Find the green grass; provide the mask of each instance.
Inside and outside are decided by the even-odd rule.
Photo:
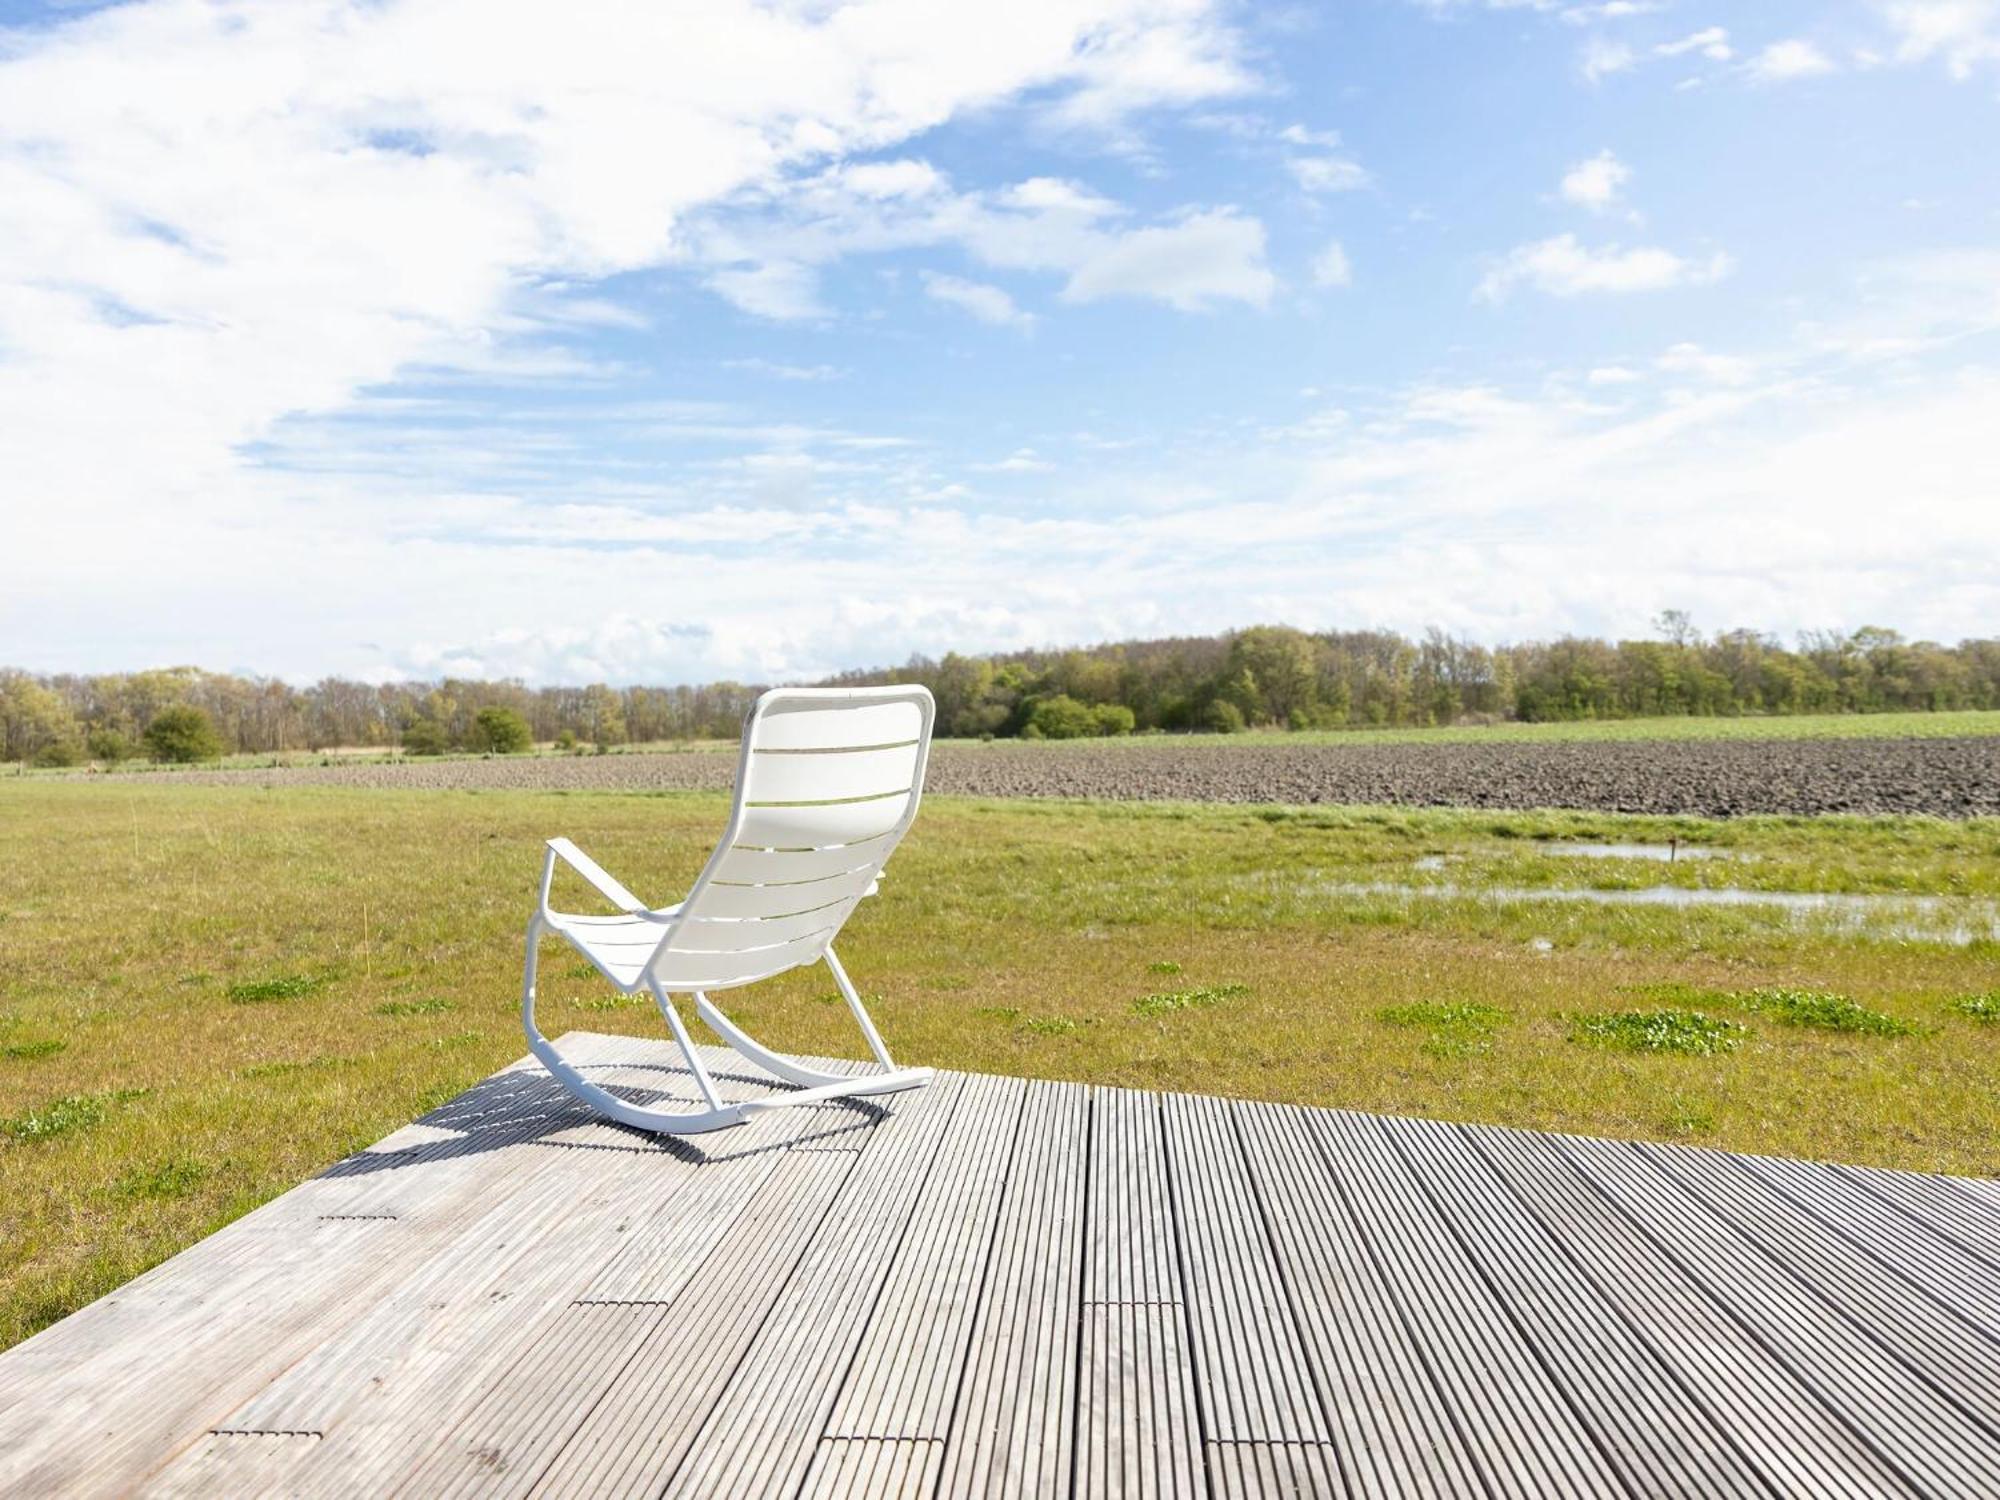
[[[1687,1056],[1713,1056],[1738,1049],[1749,1030],[1739,1023],[1688,1010],[1664,1009],[1578,1016],[1572,1019],[1572,1040],[1630,1052],[1673,1054]]]
[[[1490,1049],[1492,1036],[1511,1018],[1504,1008],[1488,1003],[1420,1001],[1381,1008],[1376,1014],[1378,1020],[1395,1027],[1422,1031],[1427,1035],[1421,1050],[1428,1056],[1447,1059],[1472,1056]]]
[[[271,1003],[301,998],[310,994],[324,982],[321,978],[305,975],[286,975],[273,978],[233,983],[227,987],[226,995],[230,1002],[241,1005]]]
[[[1916,1033],[1916,1025],[1862,1006],[1847,996],[1825,991],[1771,987],[1742,992],[1732,997],[1744,1009],[1771,1017],[1787,1025],[1858,1034],[1901,1037]]]
[[[374,1014],[386,1017],[406,1017],[436,1015],[451,1012],[457,1008],[453,1001],[439,997],[428,997],[417,1000],[397,1000],[384,1002],[374,1008]]]
[[[43,1038],[27,1042],[0,1045],[0,1057],[12,1060],[31,1060],[52,1056],[64,1050],[67,1044],[60,1040]]]
[[[2000,989],[1984,993],[1956,997],[1946,1003],[1951,1010],[1982,1023],[2000,1023]]]
[[[1763,909],[1619,907],[1353,896],[1351,886],[1447,880],[1460,887],[1735,883],[1755,888],[2000,898],[2000,820],[1624,818],[1599,814],[978,801],[932,797],[877,896],[861,905],[840,945],[898,1059],[918,1064],[1653,1139],[1908,1168],[2000,1175],[2000,1029],[1952,1003],[2000,988],[2000,946],[1918,940],[1892,929],[1824,928]],[[646,898],[674,900],[703,864],[728,808],[722,795],[208,788],[162,776],[137,782],[0,780],[0,1046],[34,1050],[0,1060],[0,1345],[13,1342],[519,1057],[519,946],[547,835],[567,833]],[[774,1047],[855,1057],[862,1044],[820,970],[746,989],[731,1010]],[[1712,1010],[1750,1023],[1734,1050],[1690,1055],[1571,1043],[1573,1020],[1622,1007]],[[664,1036],[650,1002],[626,1003],[554,941],[541,969],[548,1027]],[[1829,992],[1917,1029],[1901,1036],[1829,1031],[1683,997],[1769,990]],[[1670,837],[1742,856],[1665,865],[1562,857],[1563,840],[1656,842]],[[1224,1001],[1135,1013],[1134,997],[1225,990]],[[275,1003],[236,1003],[232,986],[285,988]],[[557,900],[587,910],[588,889],[566,882]],[[1445,874],[1415,869],[1431,853],[1450,857]]]
[[[141,1089],[113,1089],[90,1094],[73,1094],[60,1097],[11,1119],[0,1120],[0,1137],[16,1143],[32,1144],[50,1141],[77,1132],[90,1130],[103,1123],[112,1107],[134,1098],[142,1097],[146,1091]]]
[[[1204,1008],[1249,994],[1249,987],[1239,982],[1212,986],[1201,986],[1177,991],[1152,993],[1133,1000],[1131,1009],[1138,1015],[1156,1017],[1180,1010]]]

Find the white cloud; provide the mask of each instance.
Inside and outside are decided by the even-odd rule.
[[[1279,140],[1295,149],[1287,155],[1286,165],[1301,188],[1310,193],[1330,193],[1352,191],[1368,186],[1372,176],[1357,162],[1337,151],[1342,141],[1337,132],[1316,130],[1294,123],[1278,132]]]
[[[935,300],[957,308],[985,323],[1027,329],[1034,325],[1034,317],[1020,309],[1005,290],[996,286],[950,275],[925,271],[922,280],[926,295]]]
[[[1601,3],[1568,6],[1559,13],[1563,21],[1573,25],[1588,25],[1601,22],[1625,20],[1636,16],[1657,12],[1662,5],[1646,0],[1601,0]]]
[[[724,367],[766,375],[779,380],[802,382],[816,382],[840,379],[848,373],[844,368],[830,364],[800,365],[754,357],[723,360]]]
[[[836,170],[799,180],[759,201],[747,220],[727,212],[701,219],[691,237],[695,257],[773,267],[778,293],[793,294],[798,268],[812,268],[843,256],[952,245],[983,265],[1000,270],[1062,274],[1066,300],[1086,301],[1109,295],[1149,296],[1187,312],[1231,299],[1262,306],[1276,283],[1264,261],[1264,231],[1260,222],[1228,207],[1186,212],[1165,225],[1129,226],[1124,208],[1078,183],[1039,177],[996,190],[961,192],[941,173],[906,174],[907,190],[890,195],[853,193],[845,171]],[[744,300],[737,285],[711,276],[710,285],[750,311],[770,317],[815,316],[822,312],[814,297],[770,294],[755,278],[748,285],[759,300]],[[979,297],[984,308],[999,311],[995,293]]]
[[[974,466],[984,472],[1013,473],[1047,472],[1053,470],[1056,466],[1039,455],[1033,448],[1023,447],[1016,450],[1004,459],[988,464]]]
[[[1277,284],[1265,261],[1265,232],[1261,223],[1229,209],[1191,213],[1172,226],[1134,230],[1108,240],[1075,269],[1061,295],[1068,301],[1085,302],[1116,296],[1154,297],[1182,310],[1198,310],[1231,300],[1261,307],[1267,304]]]
[[[1300,187],[1311,193],[1328,193],[1353,191],[1367,186],[1371,180],[1370,174],[1358,163],[1348,158],[1326,155],[1314,156],[1292,156],[1286,164]]]
[[[1726,275],[1732,266],[1728,256],[1720,252],[1696,261],[1659,247],[1586,247],[1572,234],[1566,234],[1517,247],[1486,273],[1477,293],[1486,300],[1501,300],[1522,284],[1556,296],[1653,291],[1711,283]]]
[[[153,558],[263,535],[275,482],[243,453],[291,414],[342,410],[364,389],[416,372],[488,371],[513,379],[589,379],[588,364],[533,336],[561,330],[540,289],[643,269],[688,267],[738,304],[770,317],[812,317],[822,310],[809,259],[696,254],[690,225],[721,201],[782,192],[792,173],[882,152],[957,115],[1016,99],[1073,125],[1115,130],[1122,112],[1249,88],[1232,33],[1193,0],[1103,0],[982,10],[871,0],[834,9],[715,0],[664,8],[578,0],[555,26],[540,7],[495,2],[471,12],[446,0],[325,0],[307,8],[124,4],[7,37],[0,88],[0,472],[33,509],[10,504],[0,556],[0,634],[26,640],[47,591],[31,560],[46,553],[98,554],[92,577],[143,576]],[[931,191],[923,164],[853,166],[840,191],[889,211]],[[342,554],[322,546],[294,578]]]
[[[1637,55],[1627,43],[1600,37],[1592,37],[1585,45],[1580,57],[1579,65],[1586,81],[1595,84],[1608,76],[1631,69],[1636,65]]]
[[[1657,56],[1675,57],[1694,52],[1711,61],[1726,62],[1733,56],[1726,29],[1719,26],[1711,26],[1699,30],[1672,42],[1657,44],[1653,50]]]
[[[1607,148],[1572,167],[1561,179],[1559,192],[1564,201],[1598,212],[1606,211],[1617,202],[1624,186],[1631,178],[1631,170]]]
[[[1877,5],[1894,38],[1896,60],[1909,63],[1941,59],[1954,78],[1965,79],[1981,64],[2000,62],[2000,0],[1879,0]]]
[[[1672,346],[1656,361],[1658,368],[1671,374],[1690,376],[1720,385],[1739,386],[1748,384],[1756,373],[1756,363],[1746,358],[1706,352],[1696,343],[1684,342]]]
[[[1836,65],[1816,44],[1804,39],[1793,38],[1770,43],[1745,65],[1752,77],[1762,82],[1783,82],[1835,72]]]
[[[1352,266],[1343,246],[1337,239],[1329,242],[1314,258],[1311,265],[1312,278],[1316,285],[1324,287],[1346,287],[1352,284]]]
[[[1643,376],[1630,368],[1612,365],[1595,367],[1588,371],[1586,378],[1588,384],[1598,387],[1634,384],[1643,380]]]

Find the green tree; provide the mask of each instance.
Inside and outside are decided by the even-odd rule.
[[[474,718],[470,743],[474,749],[500,754],[522,753],[531,747],[532,737],[528,722],[512,708],[492,706],[480,709]]]
[[[1312,638],[1298,630],[1281,626],[1257,626],[1238,632],[1231,643],[1228,670],[1232,683],[1225,693],[1250,720],[1287,723],[1296,709],[1309,709],[1317,703],[1318,690],[1316,657]]]
[[[1098,704],[1092,711],[1094,733],[1100,736],[1120,736],[1132,734],[1136,724],[1136,716],[1132,709],[1120,703]]]
[[[1029,711],[1028,727],[1035,729],[1040,737],[1062,739],[1085,737],[1098,733],[1096,717],[1091,707],[1064,693],[1037,700]]]
[[[426,717],[413,720],[402,732],[401,745],[405,753],[416,755],[442,755],[449,747],[449,740],[445,729],[435,719]]]
[[[163,709],[155,716],[142,737],[149,753],[154,760],[167,763],[186,764],[219,758],[223,752],[222,743],[207,713],[194,705],[178,704]]]
[[[129,759],[136,753],[136,748],[125,734],[115,729],[105,728],[96,730],[89,734],[86,742],[89,753],[94,759],[114,765]]]
[[[1225,733],[1241,732],[1246,727],[1244,716],[1234,703],[1227,699],[1219,698],[1209,704],[1200,717],[1202,727],[1212,732]]]

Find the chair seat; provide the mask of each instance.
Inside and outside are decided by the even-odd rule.
[[[660,920],[678,913],[678,905],[648,914],[623,914],[615,916],[587,916],[553,912],[551,925],[622,990],[629,993],[640,986],[644,967],[665,931]]]

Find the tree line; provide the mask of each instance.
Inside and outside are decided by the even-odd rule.
[[[1809,632],[1791,646],[1752,630],[1701,634],[1678,612],[1664,614],[1656,638],[1616,641],[1577,637],[1490,647],[1432,629],[1416,640],[1391,631],[1312,632],[1264,625],[1213,636],[1135,641],[1076,649],[914,658],[899,668],[842,673],[832,685],[921,681],[937,697],[939,733],[962,737],[1064,738],[1155,730],[1229,732],[1252,727],[1307,729],[1682,715],[1782,714],[2000,708],[2000,638],[1970,639],[1952,645],[1910,640],[1888,628]],[[271,679],[178,669],[91,676],[0,671],[0,760],[69,764],[141,753],[174,759],[147,739],[169,710],[190,709],[212,730],[214,752],[276,753],[342,747],[509,751],[537,742],[580,747],[734,737],[760,686],[730,682],[678,687],[529,687],[518,681],[357,682],[333,677],[302,688]],[[184,714],[167,722],[186,750]],[[205,758],[210,743],[197,736],[191,758]]]

